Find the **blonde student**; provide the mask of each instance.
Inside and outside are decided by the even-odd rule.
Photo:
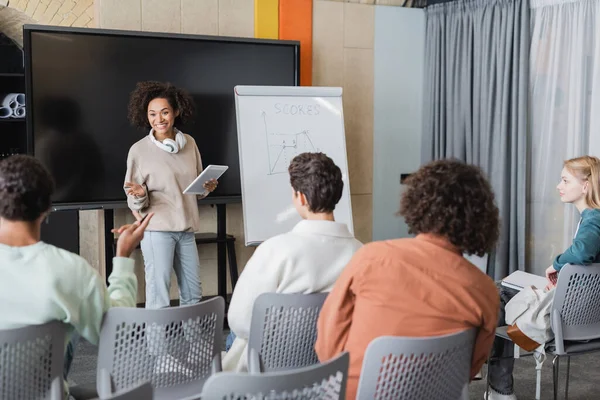
[[[600,262],[600,159],[592,156],[582,156],[565,161],[557,188],[561,201],[565,204],[571,204],[575,206],[581,216],[576,233],[571,245],[562,253],[556,256],[552,264],[546,270],[546,276],[548,280],[548,289],[555,287],[560,272],[565,264],[585,265]],[[514,345],[500,338],[496,338],[493,348],[492,355],[488,370],[490,386],[490,391],[486,395],[487,400],[516,400],[512,375],[514,364],[513,351]],[[505,305],[517,292],[508,288],[500,287],[501,307],[498,325],[505,326]]]

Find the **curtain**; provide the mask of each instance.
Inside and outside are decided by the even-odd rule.
[[[599,135],[600,115],[598,111],[600,104],[600,2],[596,0],[531,0],[531,61],[530,65],[531,163],[529,194],[529,211],[528,220],[530,232],[528,251],[528,263],[533,272],[540,274],[552,263],[554,257],[562,252],[571,243],[579,217],[575,207],[562,205],[556,189],[560,176],[563,160],[590,153],[600,157],[600,140]]]
[[[445,158],[455,158],[480,166],[487,175],[495,192],[501,220],[501,233],[497,248],[489,255],[487,273],[498,280],[516,270],[525,268],[526,231],[526,201],[529,51],[529,5],[527,0],[458,0],[448,3],[432,5],[427,8],[424,103],[424,124],[422,148],[422,162]]]

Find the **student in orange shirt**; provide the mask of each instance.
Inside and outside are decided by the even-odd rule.
[[[370,342],[381,335],[423,337],[449,334],[471,328],[478,329],[472,361],[471,378],[476,375],[487,358],[494,339],[499,307],[499,295],[493,280],[464,258],[463,254],[476,254],[481,256],[493,250],[499,235],[499,216],[490,185],[479,168],[453,160],[441,160],[425,165],[407,179],[405,191],[401,201],[400,212],[415,237],[375,242],[366,245],[357,251],[337,281],[322,309],[318,323],[318,336],[315,348],[320,361],[327,361],[343,351],[350,351],[350,361],[347,399],[355,399],[365,350]]]

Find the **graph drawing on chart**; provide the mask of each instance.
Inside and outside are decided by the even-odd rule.
[[[310,135],[310,131],[306,130],[301,130],[291,133],[273,132],[268,129],[266,114],[263,112],[262,114],[264,122],[268,155],[269,166],[268,175],[287,173],[289,164],[296,155],[306,152],[314,152],[319,151],[315,145]]]

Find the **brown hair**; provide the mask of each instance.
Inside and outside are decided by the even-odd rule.
[[[295,192],[299,192],[305,195],[307,199],[309,211],[316,213],[329,213],[333,212],[342,195],[343,187],[343,183],[341,170],[333,161],[333,160],[323,153],[302,153],[293,158],[288,169],[290,177],[290,183]]]
[[[128,118],[131,124],[139,128],[150,128],[150,126],[147,115],[148,104],[154,99],[159,98],[163,98],[167,100],[174,111],[179,113],[175,120],[175,124],[179,124],[184,123],[192,117],[195,110],[195,104],[193,99],[189,93],[170,84],[156,81],[145,81],[137,83],[136,88],[131,92],[128,107]]]
[[[399,214],[403,216],[412,234],[429,233],[443,236],[463,253],[482,256],[493,249],[499,237],[499,212],[494,200],[494,194],[489,183],[480,169],[457,160],[438,160],[423,166],[405,181],[406,189],[402,197]]]
[[[26,221],[31,222],[37,220],[44,212],[48,211],[51,205],[51,197],[54,191],[54,182],[48,170],[36,159],[30,156],[22,155],[15,155],[0,161],[0,217],[13,221]]]
[[[564,167],[566,168],[576,177],[583,182],[588,182],[589,186],[590,186],[585,199],[588,206],[592,208],[600,209],[600,159],[593,156],[583,156],[564,161]]]

